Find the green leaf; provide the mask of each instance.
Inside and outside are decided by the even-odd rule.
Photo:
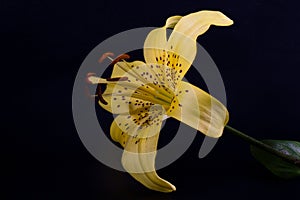
[[[272,154],[261,148],[251,145],[251,152],[253,156],[269,170],[274,174],[279,177],[289,179],[287,178],[292,178],[299,177],[300,175],[300,143],[295,141],[275,140],[263,140],[262,142],[268,145],[274,149],[277,150],[295,160],[294,162],[289,161],[284,159],[277,155]]]

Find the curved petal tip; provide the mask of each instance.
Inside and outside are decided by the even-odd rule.
[[[218,12],[219,17],[215,18],[218,20],[216,22],[215,20],[215,25],[220,26],[229,26],[233,24],[234,23],[233,20],[232,20],[225,15],[221,12],[218,11],[217,14]]]

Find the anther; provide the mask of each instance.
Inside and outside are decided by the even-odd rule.
[[[112,61],[110,65],[114,65],[115,64],[121,60],[129,59],[131,57],[127,54],[122,54],[118,56],[114,59],[111,57],[114,57],[114,53],[110,52],[106,52],[108,53],[104,53],[99,59],[98,62],[101,63],[107,58]]]
[[[93,84],[90,80],[89,78],[93,76],[97,76],[96,75],[95,73],[87,73],[86,77],[85,81],[86,79],[86,83],[91,84]]]
[[[111,56],[113,57],[115,55],[111,52],[106,52],[108,53],[104,53],[99,59],[98,62],[101,63],[107,58],[111,59],[110,55]]]
[[[105,105],[109,104],[104,100],[104,99],[102,95],[101,84],[98,84],[96,89],[96,93],[99,101]]]
[[[122,54],[118,56],[112,61],[113,62],[109,65],[114,65],[115,64],[121,60],[125,60],[130,58],[131,57],[127,54]]]
[[[106,80],[110,82],[115,81],[127,81],[128,79],[128,77],[117,77],[113,78],[107,78]]]

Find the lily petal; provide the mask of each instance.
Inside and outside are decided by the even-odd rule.
[[[218,11],[201,11],[199,12],[193,13],[183,17],[178,16],[170,17],[167,21],[166,26],[154,30],[150,32],[145,41],[144,46],[144,56],[147,63],[154,63],[163,64],[173,69],[178,72],[176,79],[179,79],[174,81],[175,85],[182,79],[189,68],[193,62],[196,55],[196,40],[199,35],[201,35],[207,31],[211,25],[222,26],[228,26],[233,24],[233,21],[231,20],[222,13]],[[171,33],[170,37],[167,42],[166,35],[166,30],[168,24],[170,27],[174,27],[174,31]]]
[[[198,130],[204,134],[208,136],[216,138],[221,136],[223,132],[224,127],[228,121],[229,117],[228,111],[224,105],[216,99],[204,91],[186,82],[180,81],[176,92],[176,96],[172,102],[171,106],[167,113],[167,115],[172,117]]]
[[[233,24],[233,21],[226,16],[222,13],[218,11],[198,11],[200,12],[193,13],[185,16],[181,18],[174,28],[174,30],[170,36],[166,49],[171,52],[176,53],[174,54],[181,57],[174,62],[173,60],[172,67],[177,71],[181,71],[180,76],[181,74],[181,80],[185,74],[188,70],[194,60],[196,53],[196,40],[198,36],[204,34],[208,30],[211,25],[222,26],[228,26]]]
[[[180,16],[174,16],[169,18],[168,18],[164,27],[159,28],[155,29],[149,33],[144,43],[144,56],[146,63],[157,64],[164,64],[166,60],[166,54],[165,50],[167,43],[166,29],[169,28],[174,28],[174,27],[182,17]]]
[[[178,32],[189,37],[194,40],[196,40],[199,35],[201,35],[207,31],[210,26],[210,25],[223,26],[228,26],[233,24],[233,21],[226,16],[221,12],[217,11],[213,11],[206,10],[202,11],[201,11],[184,16],[176,25],[174,29],[175,32]]]
[[[175,186],[163,179],[158,176],[155,170],[155,161],[157,145],[161,124],[160,122],[158,127],[152,126],[148,129],[143,132],[144,133],[150,132],[157,131],[155,135],[140,138],[131,136],[131,134],[125,133],[122,130],[118,125],[117,119],[111,124],[111,137],[116,141],[120,143],[125,149],[123,153],[122,160],[122,164],[125,170],[129,172],[131,176],[148,188],[154,190],[162,192],[171,192],[176,190]],[[117,118],[121,116],[119,115]]]

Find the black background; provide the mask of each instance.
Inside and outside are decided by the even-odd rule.
[[[71,98],[74,79],[82,62],[91,50],[102,41],[115,34],[132,28],[162,26],[166,18],[173,15],[183,15],[205,9],[220,10],[235,21],[232,27],[213,27],[197,41],[209,52],[222,74],[228,98],[228,109],[230,113],[230,125],[260,139],[265,138],[299,140],[300,87],[299,82],[300,47],[299,6],[296,1],[271,0],[267,1],[259,0],[238,1],[228,0],[195,0],[159,1],[155,0],[134,2],[128,1],[41,1],[16,1],[2,0],[0,4],[1,23],[2,95],[2,152],[3,180],[5,184],[5,199],[129,199],[217,199],[221,198],[242,199],[282,199],[288,197],[296,197],[300,186],[300,180],[282,180],[273,176],[251,157],[248,145],[243,141],[225,132],[212,152],[204,160],[197,157],[204,135],[198,134],[189,150],[178,160],[171,165],[158,171],[159,175],[173,183],[177,188],[177,192],[166,194],[150,191],[135,181],[126,173],[116,171],[105,166],[90,155],[79,139],[72,118]],[[168,140],[168,136],[164,136],[161,142]]]

